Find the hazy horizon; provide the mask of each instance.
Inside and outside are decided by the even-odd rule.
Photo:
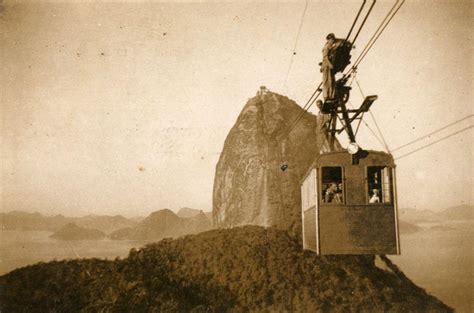
[[[50,212],[43,213],[35,211],[12,210],[2,211],[1,213],[6,213],[6,214],[15,212],[28,213],[39,213],[46,217],[50,217],[58,215],[62,215],[66,217],[73,217],[73,218],[77,217],[94,216],[94,215],[99,216],[114,216],[121,215],[127,218],[145,218],[150,214],[158,211],[167,209],[173,211],[176,215],[180,209],[184,208],[188,208],[192,209],[199,210],[205,213],[209,213],[212,212],[212,209],[204,209],[185,207],[181,208],[158,208],[149,212],[143,212],[146,214],[138,215],[140,214],[133,215],[133,213],[123,214],[115,214],[112,212],[106,214],[94,213],[94,212],[86,214],[68,214],[68,215],[60,213],[48,213]]]
[[[169,208],[176,212],[181,206],[212,211],[212,192],[215,168],[226,137],[244,105],[262,85],[303,105],[320,80],[319,65],[325,35],[331,31],[340,37],[345,36],[361,2],[349,1],[345,3],[309,2],[290,73],[285,84],[285,79],[305,2],[277,3],[262,2],[226,3],[20,3],[5,1],[0,6],[1,47],[2,61],[0,80],[2,84],[2,159],[1,212],[21,211],[78,216],[91,214],[104,215],[144,216],[161,208]],[[469,1],[436,2],[418,1],[406,3],[359,67],[358,79],[365,93],[380,96],[372,110],[390,148],[395,148],[473,113],[472,46],[473,4]],[[397,161],[399,207],[439,210],[454,206],[473,203],[473,130],[469,130]],[[376,6],[357,42],[352,58],[357,56],[393,3],[381,0]],[[363,125],[357,139],[364,148],[382,150],[381,146]],[[471,118],[448,131],[430,137],[431,142],[473,123]],[[355,106],[363,100],[355,87],[350,100]]]
[[[164,207],[155,209],[148,212],[143,212],[143,214],[134,214],[130,212],[123,214],[116,213],[110,212],[103,214],[93,212],[85,214],[69,214],[57,213],[32,211],[15,210],[11,210],[1,211],[0,213],[10,213],[14,212],[33,213],[39,213],[44,216],[49,217],[57,215],[62,215],[66,217],[82,217],[90,215],[105,216],[112,216],[121,215],[127,218],[144,218],[154,212],[167,209],[173,211],[176,215],[181,208],[186,208],[203,211],[205,213],[211,213],[213,209],[201,208],[194,208],[187,206],[177,208],[168,208]],[[474,207],[473,205],[469,204],[461,204],[463,205],[458,205],[442,208],[439,210],[432,210],[429,208],[424,208],[402,207],[398,208],[400,214],[404,210],[410,210],[423,211],[440,212],[461,206],[465,206]]]

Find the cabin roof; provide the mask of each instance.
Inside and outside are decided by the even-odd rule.
[[[359,165],[352,165],[352,158],[346,149],[341,151],[334,151],[322,153],[317,155],[314,159],[311,165],[305,173],[300,182],[301,183],[304,181],[312,169],[319,166],[327,164],[331,167],[331,163],[335,165],[344,166],[369,166],[373,165],[382,164],[392,167],[395,167],[393,156],[390,154],[382,151],[370,150],[366,151],[370,154],[365,158],[361,159]],[[329,156],[333,162],[328,162],[324,162]]]

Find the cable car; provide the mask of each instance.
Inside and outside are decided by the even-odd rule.
[[[321,85],[328,90],[334,90],[333,98],[326,98],[318,104],[321,114],[325,114],[325,126],[328,136],[328,149],[334,149],[335,145],[336,135],[345,132],[350,140],[346,150],[336,151],[320,151],[300,183],[301,191],[301,208],[303,247],[320,255],[337,254],[400,254],[400,246],[397,211],[397,196],[395,166],[394,159],[390,153],[362,149],[356,142],[356,135],[363,117],[377,99],[377,95],[366,96],[359,108],[348,109],[346,105],[350,96],[351,87],[348,83],[351,77],[355,78],[358,66],[405,1],[396,2],[381,23],[349,70],[344,73],[345,69],[351,62],[351,51],[376,2],[373,0],[354,37],[350,38],[367,1],[363,2],[345,39],[338,39],[331,33],[325,38],[334,40],[328,55],[332,66],[330,74],[332,79],[324,79],[326,72],[323,73],[323,80],[313,93],[303,108],[302,112],[291,125],[289,133],[296,127],[303,113],[309,109],[322,92]],[[343,77],[334,82],[336,73],[343,73]],[[354,132],[352,125],[353,121],[360,121]],[[280,170],[285,171],[289,168],[287,164],[283,164]]]
[[[376,95],[367,96],[358,109],[347,109],[346,104],[350,95],[351,87],[346,85],[351,74],[338,80],[335,85],[336,97],[331,101],[325,101],[321,108],[321,114],[328,114],[327,131],[331,147],[337,133],[346,132],[350,142],[347,150],[325,152],[316,156],[314,161],[301,183],[301,190],[303,241],[304,249],[312,250],[319,254],[400,254],[398,227],[396,183],[395,178],[395,164],[391,154],[361,149],[356,142],[356,134],[352,127],[352,122],[360,120],[378,98]]]
[[[398,229],[395,164],[391,155],[383,152],[373,151],[367,151],[367,156],[359,160],[358,164],[352,163],[352,155],[348,151],[326,152],[317,156],[301,182],[302,208],[303,245],[305,249],[311,250],[321,255],[332,254],[399,254],[400,250]]]

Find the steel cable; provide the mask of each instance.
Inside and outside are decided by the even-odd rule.
[[[369,10],[366,15],[360,27],[359,28],[358,32],[357,32],[355,37],[352,42],[352,44],[354,44],[358,37],[370,14],[374,6],[375,6],[376,0],[373,0],[372,4],[369,9]]]
[[[474,113],[463,118],[451,123],[444,126],[423,136],[416,139],[412,141],[402,145],[392,150],[392,152],[396,151],[400,149],[408,146],[414,143],[418,142],[423,139],[427,138],[435,134],[452,126],[465,120],[473,117],[474,115]]]
[[[306,0],[305,6],[303,12],[300,23],[296,38],[292,53],[288,69],[286,75],[284,83],[284,89],[286,89],[286,86],[290,71],[293,63],[294,55],[296,54],[296,50],[300,35],[304,20],[308,5],[309,0]]]
[[[388,153],[390,153],[390,150],[383,135],[377,122],[374,115],[370,109],[369,112],[369,113],[373,121],[380,136],[383,142],[383,145]],[[365,99],[365,96],[359,83],[356,77],[354,75],[354,78],[358,87],[359,90],[363,98]]]
[[[355,70],[362,61],[373,46],[385,29],[389,24],[393,18],[398,12],[403,5],[406,0],[397,0],[385,17],[376,30],[366,45],[361,53],[356,60],[354,64],[348,72],[344,76],[348,75]]]
[[[403,155],[396,158],[393,160],[397,160],[410,155],[426,148],[430,146],[440,142],[451,137],[467,130],[474,127],[474,125],[472,125],[450,134],[431,143],[421,147]]]

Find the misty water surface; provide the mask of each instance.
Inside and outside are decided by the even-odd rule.
[[[419,232],[401,236],[401,256],[389,256],[412,281],[447,304],[455,308],[457,312],[473,312],[473,299],[474,281],[472,264],[474,260],[472,246],[472,242],[474,231],[474,222],[461,222],[431,223],[419,224],[424,230]]]
[[[117,257],[127,257],[131,248],[143,246],[144,243],[133,241],[122,241],[106,239],[100,240],[86,240],[66,241],[49,238],[52,233],[45,231],[32,231],[2,230],[0,242],[0,276],[16,268],[21,267],[39,262],[45,262],[53,260],[59,260],[77,258],[101,258],[114,259]]]

